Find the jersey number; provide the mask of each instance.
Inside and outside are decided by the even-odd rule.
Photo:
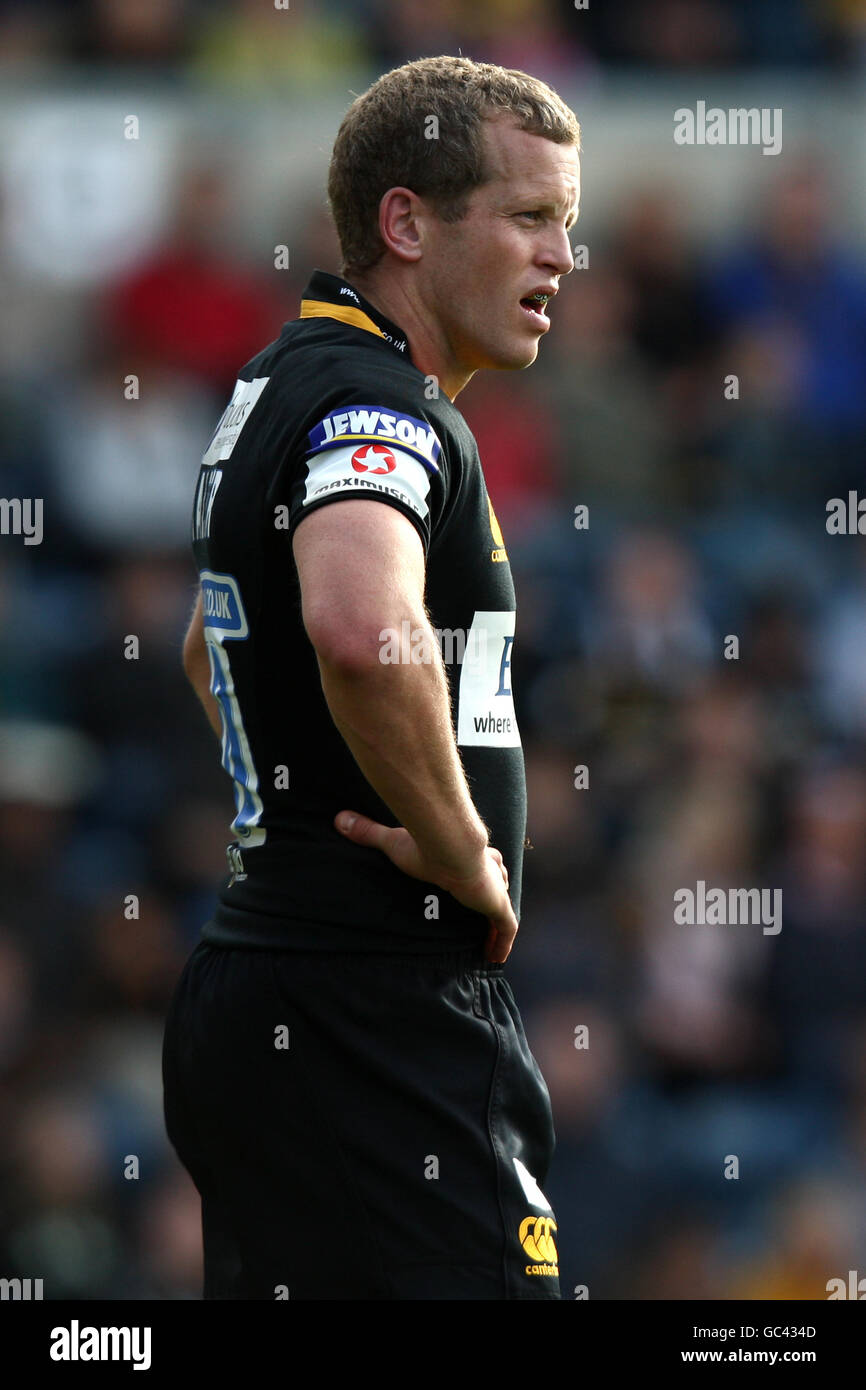
[[[251,847],[265,843],[267,831],[259,825],[264,808],[259,792],[259,782],[234,685],[227,642],[248,640],[249,629],[237,582],[233,576],[202,570],[201,576],[204,634],[210,659],[211,690],[219,705],[222,723],[222,764],[233,780],[237,813],[230,827],[241,844]]]

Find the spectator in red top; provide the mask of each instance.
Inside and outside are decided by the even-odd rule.
[[[175,225],[167,243],[108,290],[106,304],[110,329],[129,356],[129,371],[136,371],[142,359],[192,374],[223,396],[234,384],[237,366],[253,356],[261,344],[278,336],[283,322],[294,314],[294,297],[285,271],[274,270],[270,279],[262,272],[249,269],[230,255],[219,241],[219,231],[231,223],[224,175],[209,165],[200,165],[183,175]]]
[[[465,416],[476,438],[496,514],[505,531],[506,542],[530,524],[534,514],[558,501],[558,461],[561,451],[557,429],[536,393],[515,381],[513,377],[506,382],[475,380],[467,397]]]

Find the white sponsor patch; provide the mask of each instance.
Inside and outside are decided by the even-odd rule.
[[[334,448],[308,458],[307,463],[308,472],[303,501],[304,506],[333,493],[362,495],[367,494],[400,499],[422,518],[428,515],[427,498],[430,486],[430,474],[421,462],[401,449],[378,442],[370,442],[359,445]]]
[[[264,377],[249,381],[237,380],[230,401],[219,422],[202,459],[202,465],[211,465],[227,460],[230,456],[241,432],[270,378]]]
[[[476,611],[467,639],[466,650],[460,673],[457,743],[463,746],[520,746],[521,742],[514,709],[511,685],[511,657],[515,628],[515,611]]]
[[[513,1162],[524,1193],[529,1203],[547,1211],[552,1211],[551,1206],[534,1178],[520,1160],[514,1157]]]

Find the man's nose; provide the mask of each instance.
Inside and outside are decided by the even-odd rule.
[[[545,262],[558,275],[568,274],[574,269],[575,261],[568,232],[563,228],[558,228],[554,234],[553,239],[549,245],[545,247]]]

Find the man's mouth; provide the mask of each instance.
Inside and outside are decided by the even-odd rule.
[[[543,292],[539,292],[521,299],[520,304],[533,318],[547,326],[549,322],[545,310],[551,295]]]

